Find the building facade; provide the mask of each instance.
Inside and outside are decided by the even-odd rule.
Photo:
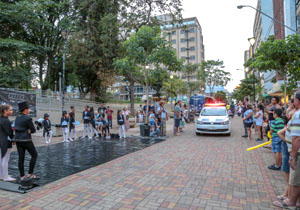
[[[284,24],[292,28],[299,30],[299,24],[300,20],[299,13],[299,0],[258,0],[257,9]],[[294,33],[294,32],[266,16],[258,12],[256,12],[253,29],[253,33],[256,40],[253,51],[255,51],[260,45],[262,41],[266,41],[270,35],[274,35],[275,39],[283,39],[287,36]],[[283,82],[282,78],[273,70],[271,70],[261,74],[262,81],[261,82],[264,88],[263,95],[267,96],[271,96],[275,95],[282,96],[281,86]]]
[[[183,19],[181,23],[171,24],[171,18],[167,15],[163,15],[156,17],[164,23],[161,27],[164,36],[166,37],[167,41],[171,42],[174,49],[176,49],[178,59],[185,59],[185,64],[192,63],[197,63],[199,64],[205,60],[205,50],[203,41],[203,37],[201,25],[196,17],[188,18]],[[186,76],[181,73],[177,73],[179,77],[186,81]],[[193,75],[191,79],[196,79]]]

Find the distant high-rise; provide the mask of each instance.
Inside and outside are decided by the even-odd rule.
[[[167,15],[156,16],[163,23],[161,27],[163,33],[167,40],[171,42],[174,49],[176,49],[177,54],[178,58],[185,59],[185,63],[199,63],[199,64],[205,60],[205,51],[203,41],[202,29],[197,18],[196,17],[188,18],[183,19],[181,23],[171,24],[171,18]],[[185,75],[179,75],[184,79],[185,79]]]

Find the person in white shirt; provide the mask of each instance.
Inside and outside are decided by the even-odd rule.
[[[165,107],[165,101],[161,100],[163,101],[160,101],[159,106],[157,110],[158,110],[158,115],[160,119],[160,126],[161,136],[166,136],[166,123],[168,119],[168,115],[167,110]]]

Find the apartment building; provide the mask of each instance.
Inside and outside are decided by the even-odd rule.
[[[199,64],[205,60],[205,50],[203,41],[203,37],[201,25],[196,17],[187,18],[183,19],[181,23],[170,24],[171,20],[168,15],[157,16],[157,18],[164,23],[161,27],[162,32],[165,37],[168,41],[172,43],[172,48],[176,49],[177,55],[179,59],[185,59],[185,64],[192,63],[199,63]],[[177,73],[183,80],[187,80],[186,76],[181,73]],[[189,79],[195,79],[194,75],[193,77]]]
[[[300,34],[300,0],[296,0],[296,29],[298,34]]]

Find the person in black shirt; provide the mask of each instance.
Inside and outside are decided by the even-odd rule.
[[[65,111],[63,111],[61,121],[61,126],[64,140],[63,141],[63,142],[67,142],[68,144],[69,140],[68,141],[69,137],[68,139],[69,132],[68,127],[69,122],[69,118],[67,116],[67,112]]]
[[[124,115],[123,115],[121,110],[118,110],[117,117],[117,123],[119,126],[119,135],[120,139],[124,139],[126,138],[125,129],[125,119]]]
[[[91,118],[89,110],[89,106],[87,105],[85,108],[84,112],[83,110],[83,115],[82,117],[84,125],[83,135],[82,138],[86,138],[86,136],[87,134],[89,138],[91,138],[90,129],[90,122]]]
[[[30,113],[30,109],[26,101],[25,101],[18,104],[19,108],[20,115],[16,117],[15,122],[15,133],[14,140],[12,140],[16,142],[19,158],[19,162],[18,165],[22,181],[25,177],[24,168],[25,154],[26,150],[28,151],[31,156],[31,158],[29,168],[29,172],[27,176],[33,179],[37,179],[37,176],[33,174],[35,165],[38,155],[35,148],[34,143],[33,145],[31,134],[36,132],[36,130],[32,121],[32,118],[27,115]]]
[[[11,106],[7,104],[5,105],[1,105],[0,108],[0,159],[0,179],[2,179],[5,181],[13,181],[17,180],[8,175],[8,163],[9,161],[12,148],[13,131],[11,126],[11,122],[9,121],[8,117],[12,115],[13,111]]]
[[[51,121],[49,120],[49,116],[46,112],[44,115],[43,128],[45,129],[43,130],[43,134],[46,144],[52,143],[51,142],[51,141],[53,133],[51,129]],[[48,137],[49,135],[49,139],[48,141]]]

